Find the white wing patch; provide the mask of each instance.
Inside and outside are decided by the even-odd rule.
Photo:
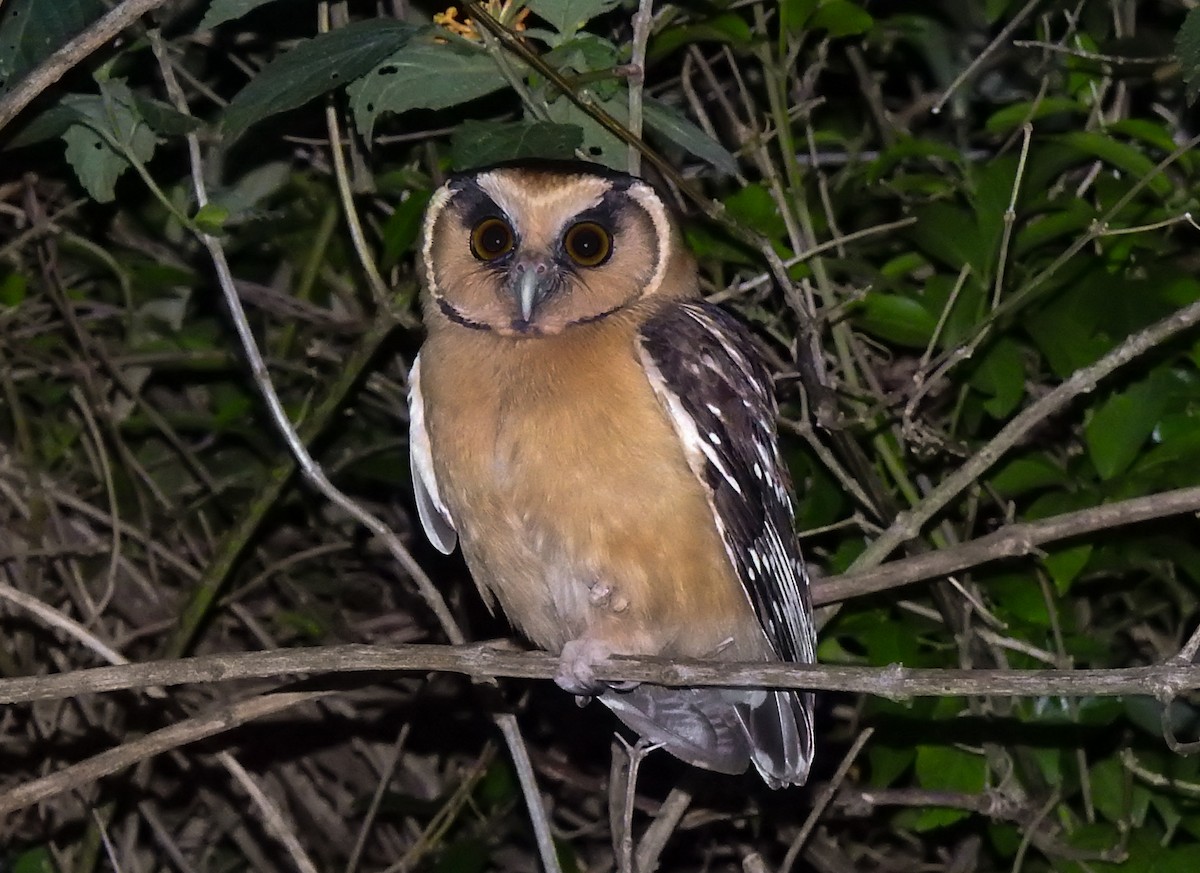
[[[441,497],[435,476],[429,435],[426,428],[424,404],[420,384],[420,360],[418,354],[409,376],[409,431],[411,475],[419,517],[426,536],[438,551],[448,555],[454,551],[457,543],[457,534],[451,517]]]

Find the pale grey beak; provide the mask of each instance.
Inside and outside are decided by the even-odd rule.
[[[557,282],[557,273],[553,265],[541,259],[534,258],[529,260],[521,259],[511,266],[509,276],[509,288],[518,307],[522,321],[530,322],[537,307],[553,290]]]

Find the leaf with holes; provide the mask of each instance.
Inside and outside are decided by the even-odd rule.
[[[357,129],[364,138],[370,140],[376,120],[385,112],[400,113],[414,109],[442,109],[461,104],[508,87],[495,61],[482,49],[474,50],[447,43],[420,42],[407,45],[386,59],[348,89]]]
[[[365,75],[409,40],[420,29],[398,21],[367,20],[352,23],[342,28],[304,41],[272,61],[234,98],[226,110],[222,123],[225,133],[232,139],[237,138],[251,125],[269,116],[298,107],[317,97]]]

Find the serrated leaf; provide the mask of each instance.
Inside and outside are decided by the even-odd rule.
[[[590,160],[613,169],[625,170],[628,146],[572,102],[563,97],[548,105],[545,109],[550,120],[556,123],[578,127],[582,132],[583,140],[580,150]],[[624,99],[596,100],[597,104],[620,122],[626,123],[628,118],[628,104]]]
[[[181,112],[165,102],[134,93],[133,98],[138,111],[145,122],[156,132],[168,136],[184,135],[198,129],[201,125],[201,121],[193,116]]]
[[[615,8],[618,0],[531,0],[528,5],[538,16],[548,22],[563,36],[572,36],[586,23],[593,18]]]
[[[652,98],[647,98],[644,102],[643,111],[644,121],[647,127],[693,155],[706,161],[721,173],[733,176],[737,171],[736,160],[722,145],[673,108]]]
[[[1186,94],[1189,104],[1195,101],[1200,92],[1200,6],[1189,10],[1176,37],[1175,48],[1181,66],[1186,89]]]
[[[442,109],[463,103],[508,87],[495,62],[485,51],[466,49],[453,44],[421,42],[407,45],[391,55],[348,89],[357,129],[362,136],[370,140],[377,117],[386,112],[400,113],[413,109]]]
[[[451,139],[451,161],[455,170],[463,170],[511,160],[527,158],[558,159],[571,159],[583,142],[583,132],[578,126],[548,122],[523,122],[505,123],[466,121],[458,127]]]
[[[24,73],[29,71],[107,11],[106,5],[100,0],[10,0],[0,4],[0,95],[8,93]]]
[[[111,202],[115,196],[115,183],[123,172],[131,166],[130,158],[144,164],[153,157],[157,139],[137,110],[135,96],[120,79],[100,83],[101,95],[68,95],[63,101],[81,120],[68,127],[62,136],[67,145],[66,156],[84,188],[97,202]]]
[[[202,30],[210,29],[229,21],[242,17],[257,8],[278,0],[212,0],[212,3],[199,24],[197,29]]]
[[[402,22],[374,19],[357,22],[302,42],[270,63],[236,95],[226,110],[222,122],[223,129],[232,140],[253,124],[269,116],[298,107],[319,96],[362,77],[406,43],[420,29]]]

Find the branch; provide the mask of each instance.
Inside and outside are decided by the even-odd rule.
[[[1158,665],[1113,669],[1069,670],[975,670],[792,664],[788,663],[744,663],[616,657],[596,666],[596,679],[608,682],[635,681],[674,687],[706,686],[792,688],[869,694],[896,700],[922,696],[1096,696],[1149,695],[1165,700],[1200,686],[1200,665],[1169,661]],[[88,693],[310,674],[365,672],[454,672],[474,678],[505,677],[546,680],[557,674],[558,657],[544,652],[515,652],[479,644],[456,646],[417,644],[389,647],[350,645],[211,655],[78,670],[64,673],[0,680],[0,704],[64,699]]]
[[[145,735],[58,771],[6,791],[0,797],[0,816],[39,802],[64,791],[89,784],[138,762],[189,743],[227,731],[241,724],[323,697],[329,692],[286,692],[253,698],[226,706],[220,706],[208,713],[185,720]]]
[[[890,527],[854,562],[853,569],[867,569],[876,566],[896,548],[913,537],[953,499],[987,470],[1035,426],[1064,407],[1078,396],[1093,391],[1101,380],[1147,351],[1200,322],[1200,301],[1183,308],[1128,338],[1093,364],[1078,370],[1060,385],[1016,415],[998,434],[957,470],[943,481],[911,510],[900,513]]]
[[[67,72],[141,16],[165,4],[169,0],[125,0],[47,58],[35,69],[18,82],[17,86],[0,101],[0,130],[7,126],[30,102],[55,83]]]
[[[1014,523],[983,537],[945,549],[891,562],[873,569],[845,574],[813,582],[813,604],[824,605],[906,585],[920,580],[942,577],[993,561],[1036,554],[1040,545],[1106,529],[1129,525],[1177,514],[1200,511],[1200,487],[1192,487],[1136,498],[1059,515],[1033,522]]]

